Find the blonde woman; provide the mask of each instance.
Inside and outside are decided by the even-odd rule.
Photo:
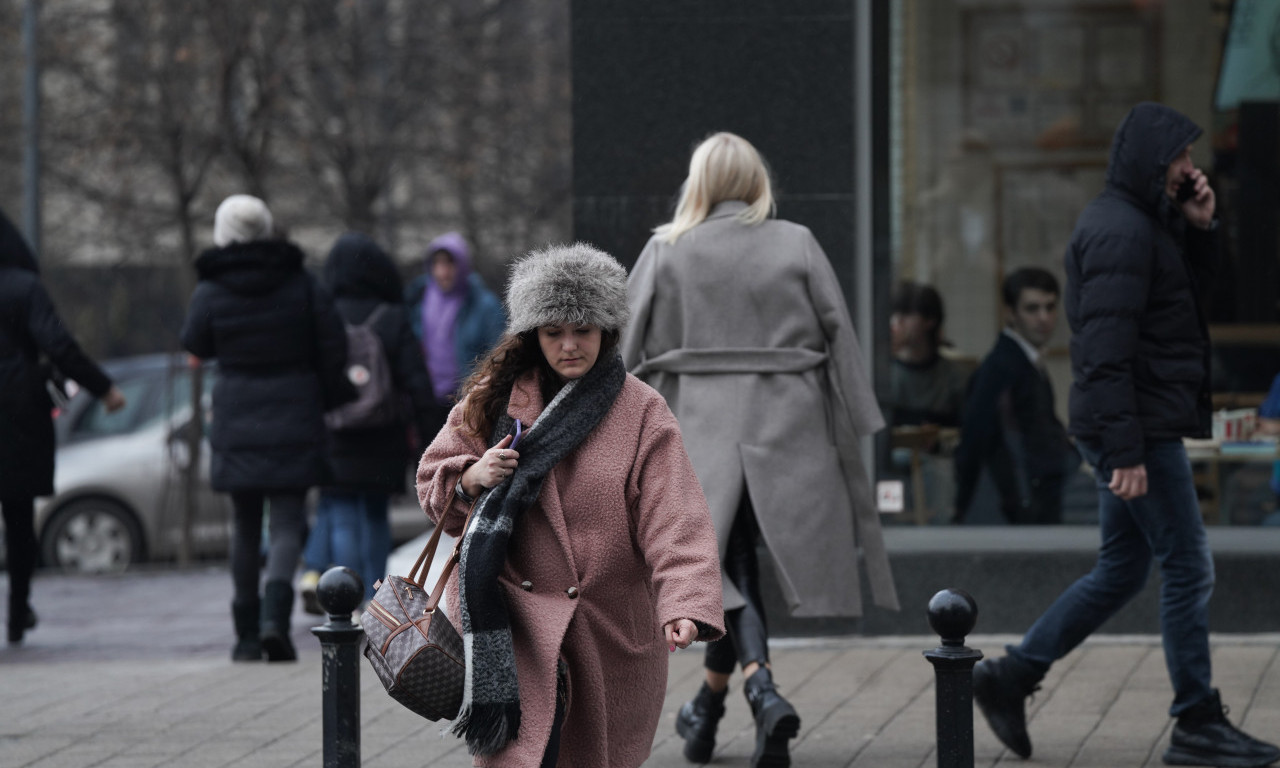
[[[898,608],[873,499],[858,450],[858,439],[883,427],[883,419],[864,370],[849,313],[830,263],[808,228],[772,218],[774,203],[767,166],[751,143],[732,133],[715,133],[695,149],[674,218],[656,229],[629,278],[628,293],[633,320],[621,342],[627,368],[663,394],[680,423],[692,463],[706,495],[718,539],[727,638],[707,646],[704,687],[681,710],[676,724],[691,763],[710,760],[732,670],[740,664],[757,734],[751,766],[789,766],[789,741],[799,731],[800,715],[776,690],[769,661],[767,627],[758,586],[756,546],[762,540],[773,558],[789,611],[796,617],[861,615],[856,550],[862,550],[875,603]]]

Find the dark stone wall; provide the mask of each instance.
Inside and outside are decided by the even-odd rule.
[[[854,4],[851,0],[808,0],[803,3],[763,0],[652,0],[573,0],[572,17],[574,235],[595,244],[631,266],[656,225],[670,219],[693,147],[709,134],[725,129],[743,136],[760,150],[773,172],[779,217],[809,226],[831,259],[847,296],[852,296],[855,200],[854,111]]]

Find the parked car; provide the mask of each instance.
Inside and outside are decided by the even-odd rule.
[[[36,500],[35,519],[43,566],[81,572],[114,572],[148,560],[169,560],[178,556],[185,512],[185,474],[188,463],[187,435],[190,428],[192,371],[185,355],[156,354],[105,361],[103,367],[127,398],[127,407],[110,414],[88,392],[76,392],[54,420],[58,444],[53,495]],[[191,522],[191,555],[198,558],[226,558],[230,538],[231,503],[228,496],[210,489],[210,448],[206,439],[201,446],[194,518]],[[392,499],[391,518],[393,542],[400,543],[413,538],[429,526],[412,493]],[[210,394],[218,372],[215,363],[203,366],[203,410],[207,424],[210,415]]]
[[[168,559],[178,554],[185,512],[185,474],[189,453],[186,436],[191,425],[192,372],[185,355],[158,354],[107,361],[103,367],[128,399],[126,408],[108,414],[99,401],[83,392],[74,395],[54,421],[58,444],[53,496],[37,499],[35,524],[41,541],[41,561],[46,566],[86,572],[117,571],[148,559]],[[196,557],[225,554],[229,539],[230,504],[226,497],[209,488],[209,445],[202,442],[194,518],[191,525],[191,554]],[[205,365],[203,409],[207,414],[216,366]]]

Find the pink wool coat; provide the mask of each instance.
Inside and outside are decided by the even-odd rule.
[[[512,625],[521,702],[521,727],[517,738],[498,754],[475,758],[475,765],[538,768],[554,721],[556,658],[563,657],[569,670],[569,690],[558,767],[623,768],[638,766],[649,756],[666,689],[669,648],[661,636],[664,623],[688,618],[706,627],[699,640],[716,640],[724,634],[717,543],[706,502],[683,445],[677,422],[660,394],[629,374],[614,405],[587,438],[547,476],[537,503],[519,517],[501,579]],[[422,458],[416,479],[421,507],[451,535],[459,535],[468,508],[459,500],[444,510],[450,492],[467,466],[477,461],[488,445],[462,430],[458,405]],[[544,406],[532,374],[517,382],[507,412],[531,425]],[[451,617],[461,632],[456,570],[446,593]],[[568,588],[576,586],[578,597],[570,598]]]

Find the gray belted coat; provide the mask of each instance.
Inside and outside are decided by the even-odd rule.
[[[731,527],[744,491],[749,494],[762,537],[775,562],[784,596],[794,617],[861,615],[858,549],[865,560],[872,598],[879,607],[899,608],[872,491],[862,463],[859,438],[885,426],[862,362],[852,322],[832,266],[808,228],[776,219],[749,226],[736,217],[746,206],[735,201],[718,204],[707,220],[682,235],[675,244],[651,238],[628,279],[631,321],[621,344],[627,368],[664,395],[680,424],[685,444],[708,501],[723,560]],[[741,595],[722,573],[724,609],[743,607]]]

